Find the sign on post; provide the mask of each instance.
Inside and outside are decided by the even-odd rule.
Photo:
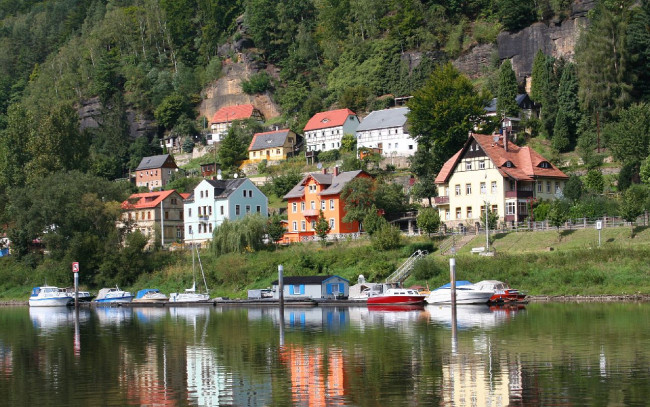
[[[73,262],[72,265],[72,272],[74,273],[78,273],[79,271],[79,263],[77,262]]]
[[[596,221],[596,228],[597,230],[601,230],[602,228],[602,222],[603,221],[600,220]]]

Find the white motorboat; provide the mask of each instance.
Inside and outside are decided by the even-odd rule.
[[[93,302],[100,304],[123,303],[131,302],[134,298],[133,293],[121,290],[117,286],[114,288],[102,288]]]
[[[79,302],[90,302],[94,297],[90,292],[86,291],[78,291],[77,296]],[[74,302],[75,297],[75,293],[74,288],[70,287],[66,288],[59,288],[60,292],[62,292],[73,299]]]
[[[48,286],[42,286],[40,287],[34,287],[31,295],[29,299],[29,307],[36,307],[64,306],[68,305],[74,300],[66,294],[61,292],[58,287]]]
[[[142,289],[137,292],[136,296],[133,300],[134,303],[161,303],[168,302],[168,298],[165,294],[161,293],[159,289]]]
[[[189,303],[206,302],[210,300],[209,292],[206,281],[200,258],[200,255],[196,247],[192,249],[193,271],[193,283],[192,288],[187,289],[181,293],[171,293],[169,298],[169,302],[176,303]],[[205,293],[200,293],[196,291],[196,280],[195,263],[194,250],[196,250],[197,255],[200,268],[203,280],[205,287]]]
[[[480,304],[487,303],[494,293],[494,291],[481,289],[475,286],[468,281],[456,281],[456,304]],[[425,299],[428,304],[451,304],[451,284],[448,283],[432,291]]]

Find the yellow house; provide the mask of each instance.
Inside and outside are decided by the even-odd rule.
[[[249,146],[249,162],[259,162],[263,160],[272,161],[284,160],[293,155],[293,153],[298,145],[297,135],[292,131],[288,129],[285,129],[255,134]]]
[[[445,163],[435,180],[439,196],[434,198],[441,220],[449,226],[476,226],[485,214],[485,206],[498,213],[500,221],[511,222],[521,222],[532,217],[531,206],[534,201],[541,199],[550,200],[560,196],[568,176],[535,151],[529,147],[519,147],[499,134],[493,135],[471,134],[463,148]]]

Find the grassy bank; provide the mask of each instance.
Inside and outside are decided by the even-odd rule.
[[[650,293],[650,267],[646,261],[650,256],[650,229],[638,228],[635,238],[630,238],[630,228],[611,228],[602,231],[602,247],[597,248],[597,232],[593,230],[568,231],[560,239],[556,231],[517,233],[497,235],[493,243],[498,255],[492,258],[470,254],[471,247],[484,246],[484,236],[478,236],[456,254],[457,278],[473,281],[492,279],[505,281],[534,295],[610,295]],[[343,241],[323,247],[319,243],[300,244],[259,252],[216,256],[208,250],[202,251],[201,260],[212,295],[234,298],[245,298],[248,289],[268,287],[277,277],[277,265],[282,264],[287,275],[337,274],[355,283],[359,274],[363,274],[368,281],[382,281],[414,251],[420,248],[431,249],[432,241],[422,237],[406,240],[402,248],[379,252],[374,250],[367,241],[349,242]],[[0,299],[26,299],[33,285],[42,285],[46,278],[49,284],[64,286],[72,283],[72,275],[68,272],[47,272],[57,267],[41,267],[35,271],[10,259],[0,259]],[[147,287],[156,287],[167,293],[190,287],[192,282],[192,260],[190,254],[182,255],[176,253],[170,265],[152,273],[141,275],[131,287],[122,287],[134,290]],[[419,263],[405,285],[420,284],[435,288],[449,280],[448,258],[434,253]],[[100,287],[87,287],[94,290]]]

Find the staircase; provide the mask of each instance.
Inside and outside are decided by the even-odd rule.
[[[453,236],[446,239],[440,244],[438,252],[441,255],[448,255],[452,254],[451,249],[453,248],[457,251],[468,243],[477,236],[473,234],[465,234],[467,235]]]
[[[394,283],[401,284],[410,274],[413,268],[416,261],[426,256],[429,253],[425,250],[417,250],[393,273],[386,279],[386,283]]]

